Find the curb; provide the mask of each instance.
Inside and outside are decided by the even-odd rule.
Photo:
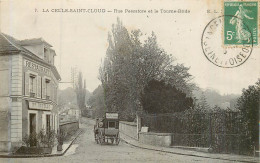
[[[79,131],[76,135],[72,140],[67,148],[68,149],[65,149],[63,153],[57,154],[51,154],[35,155],[0,155],[0,158],[32,158],[47,157],[52,157],[63,156],[68,150],[74,142],[83,131],[82,129],[79,129]]]
[[[196,147],[192,147],[180,146],[170,146],[170,148],[174,148],[178,149],[189,150],[201,152],[207,153],[211,153],[211,148]]]
[[[219,160],[231,161],[240,162],[253,163],[257,163],[257,161],[250,161],[240,160],[232,159],[228,159],[217,157],[202,156],[193,154],[188,154],[176,152],[169,151],[157,149],[144,147],[138,145],[134,145],[134,144],[128,142],[122,138],[120,138],[121,140],[127,144],[128,144],[135,147],[143,149],[156,151],[168,153],[180,155],[190,156],[203,158],[207,158]]]

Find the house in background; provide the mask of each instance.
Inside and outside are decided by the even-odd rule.
[[[21,146],[23,137],[35,132],[38,133],[42,128],[46,132],[53,130],[57,131],[59,124],[58,118],[57,97],[58,82],[61,78],[54,64],[54,59],[56,54],[51,45],[41,38],[34,39],[18,40],[12,37],[2,33],[0,33],[0,105],[0,128],[1,132],[0,137],[0,151],[11,151],[13,148]]]
[[[59,117],[60,123],[66,122],[79,121],[79,119],[81,115],[81,113],[79,107],[77,105],[69,103],[69,104],[64,105],[61,109],[59,113]]]

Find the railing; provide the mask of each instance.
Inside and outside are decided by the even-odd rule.
[[[220,111],[218,112],[210,112],[206,113],[198,112],[189,112],[191,113],[184,112],[173,114],[142,115],[141,118],[142,126],[148,126],[150,132],[167,133],[173,133],[173,140],[172,144],[178,146],[203,147],[209,147],[213,148],[215,152],[232,153],[239,153],[240,147],[240,141],[242,140],[241,125],[239,118],[239,112],[227,111]]]

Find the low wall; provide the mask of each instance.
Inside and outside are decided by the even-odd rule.
[[[145,132],[140,132],[139,135],[139,141],[145,144],[148,144],[157,146],[161,146],[168,147],[172,145],[173,134],[169,133],[161,133]]]
[[[79,121],[73,121],[71,122],[66,122],[60,123],[59,128],[60,126],[60,130],[62,130],[68,133],[69,134],[73,133],[72,134],[78,129],[79,129]]]
[[[119,131],[124,134],[128,136],[137,140],[138,140],[137,125],[136,123],[132,122],[120,121],[119,124]]]

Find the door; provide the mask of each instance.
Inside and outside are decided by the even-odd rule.
[[[32,113],[30,113],[29,116],[29,120],[30,124],[29,125],[30,127],[29,132],[30,134],[35,133],[36,133],[36,114]]]
[[[31,146],[36,146],[36,142],[37,144],[36,139],[36,114],[32,113],[30,113],[29,116],[29,133],[31,138],[30,145]]]
[[[46,115],[46,133],[49,133],[51,128],[50,127],[50,115]]]

